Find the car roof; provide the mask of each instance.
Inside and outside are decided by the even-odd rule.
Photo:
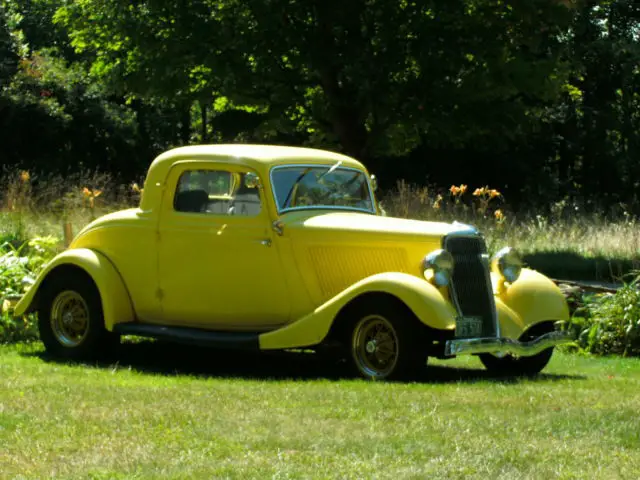
[[[363,164],[351,157],[338,153],[320,149],[301,147],[273,145],[247,144],[218,144],[216,145],[202,145],[178,147],[167,151],[156,157],[148,169],[143,200],[144,208],[152,206],[157,199],[155,190],[165,179],[172,166],[176,161],[210,161],[216,163],[246,166],[264,174],[273,166],[289,164],[323,164],[341,161],[343,166],[366,170]]]
[[[153,163],[172,163],[177,160],[186,159],[220,161],[226,163],[235,163],[257,167],[284,164],[293,162],[297,163],[310,162],[333,162],[342,161],[345,166],[362,168],[362,164],[353,158],[339,153],[313,148],[273,145],[245,144],[219,144],[217,145],[203,145],[179,147],[167,151],[157,157]]]

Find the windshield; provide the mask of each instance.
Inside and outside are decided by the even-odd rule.
[[[364,172],[352,168],[340,167],[339,164],[310,166],[302,165],[277,167],[272,170],[271,177],[276,203],[280,212],[294,209],[327,208],[359,210],[375,213],[368,182]]]

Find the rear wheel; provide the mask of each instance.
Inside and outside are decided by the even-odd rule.
[[[38,312],[38,322],[40,337],[48,352],[56,356],[76,360],[99,357],[112,350],[119,340],[119,336],[105,329],[102,304],[98,290],[90,277],[82,272],[63,272],[52,278],[43,286]]]
[[[380,299],[359,306],[352,311],[349,331],[350,360],[351,368],[354,373],[364,378],[378,380],[406,379],[426,364],[425,346],[420,344],[419,326],[417,321],[404,305],[390,299]]]
[[[503,357],[498,357],[491,354],[480,354],[479,357],[484,366],[491,372],[499,375],[512,376],[534,376],[541,372],[549,362],[553,353],[553,346],[535,355],[529,356],[523,356],[507,355]],[[553,331],[553,325],[550,323],[544,323],[533,327],[522,335],[519,340],[522,341],[529,341],[542,335]]]

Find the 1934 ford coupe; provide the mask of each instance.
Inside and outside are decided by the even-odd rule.
[[[537,272],[523,267],[517,252],[507,247],[489,259],[482,235],[471,226],[384,217],[374,194],[374,179],[360,162],[348,156],[316,149],[257,145],[215,145],[176,148],[157,157],[149,168],[139,207],[102,216],[81,230],[66,250],[53,259],[37,278],[35,283],[16,306],[15,315],[38,312],[40,336],[47,350],[57,356],[78,359],[104,352],[118,342],[120,335],[131,334],[229,348],[264,350],[326,348],[342,355],[354,372],[368,379],[389,379],[403,377],[425,364],[428,357],[450,358],[464,354],[477,354],[488,369],[507,374],[536,374],[546,366],[556,345],[572,341],[558,326],[569,319],[568,305],[554,282]]]

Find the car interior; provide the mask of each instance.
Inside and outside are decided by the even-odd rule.
[[[261,210],[260,196],[258,188],[251,188],[245,185],[244,178],[246,174],[243,174],[235,191],[229,197],[210,195],[206,190],[202,189],[185,190],[177,192],[174,201],[174,209],[179,212],[192,213],[207,213],[217,215],[231,215],[254,216],[258,215]]]

